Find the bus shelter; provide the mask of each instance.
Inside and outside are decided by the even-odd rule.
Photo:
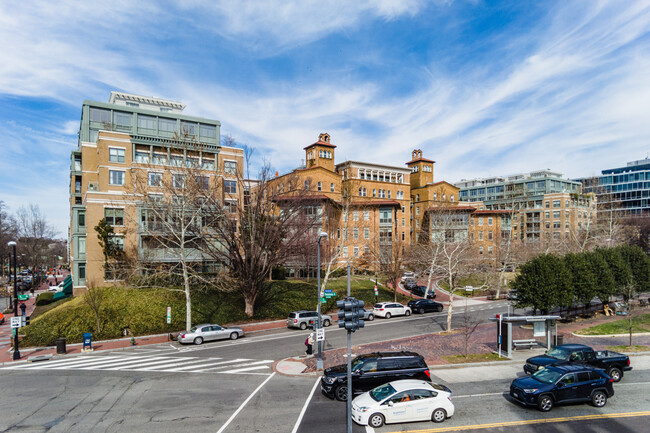
[[[557,322],[562,317],[555,315],[529,316],[512,316],[498,314],[489,320],[497,323],[497,335],[498,353],[503,356],[510,357],[513,349],[524,348],[529,348],[539,344],[535,337],[544,337],[547,348],[558,345]],[[533,339],[519,340],[513,339],[512,324],[533,324]]]

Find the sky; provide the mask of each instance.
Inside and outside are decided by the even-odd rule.
[[[597,175],[604,169],[625,166],[628,161],[646,158],[650,149],[650,1],[546,0],[535,1],[427,0],[313,0],[97,1],[25,1],[0,3],[0,198],[13,214],[21,206],[37,204],[63,239],[68,236],[70,151],[75,150],[83,100],[107,102],[111,89],[187,103],[185,114],[220,120],[222,133],[254,149],[254,165],[268,164],[282,174],[296,167],[304,157],[303,147],[316,141],[320,133],[330,133],[337,163],[350,159],[405,167],[413,149],[423,149],[423,157],[435,160],[434,180],[455,181],[551,168],[569,178]]]

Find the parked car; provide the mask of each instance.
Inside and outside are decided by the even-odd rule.
[[[410,308],[401,304],[392,302],[384,302],[375,304],[373,310],[373,314],[377,317],[382,317],[388,319],[393,316],[403,315],[410,316],[411,312]]]
[[[374,314],[372,310],[368,310],[364,309],[364,315],[363,320],[372,321],[374,320]]]
[[[517,301],[517,290],[515,289],[511,289],[506,295],[507,300]]]
[[[241,328],[235,327],[224,327],[214,324],[204,324],[193,327],[188,332],[182,332],[178,334],[178,340],[181,344],[186,343],[191,343],[199,345],[204,342],[222,339],[229,339],[234,340],[244,336],[244,332]]]
[[[373,428],[380,428],[386,423],[395,423],[430,420],[437,423],[443,422],[447,418],[453,416],[455,408],[451,400],[451,390],[445,386],[419,380],[398,380],[377,387],[355,398],[352,403],[352,420],[361,425],[368,425]]]
[[[628,356],[617,352],[609,351],[594,351],[591,347],[580,344],[564,344],[556,347],[546,352],[546,354],[529,358],[524,366],[524,370],[527,374],[531,374],[543,368],[553,365],[560,365],[568,363],[575,364],[589,365],[593,367],[604,369],[611,378],[616,382],[620,381],[623,376],[623,372],[631,370],[630,361]]]
[[[409,290],[416,296],[424,297],[424,295],[426,291],[426,286],[421,286],[419,285]],[[431,289],[427,295],[427,299],[434,299],[436,296],[435,290]]]
[[[426,312],[441,312],[443,309],[443,304],[433,301],[429,299],[422,299],[418,300],[413,300],[408,302],[407,306],[415,313],[422,314]]]
[[[318,316],[317,311],[299,310],[301,311],[290,312],[287,321],[287,327],[292,328],[299,328],[303,330],[312,324],[317,322]],[[331,325],[332,319],[330,315],[325,314],[321,314],[323,327],[327,327]]]
[[[361,355],[352,360],[352,388],[354,394],[359,394],[370,390],[382,384],[397,380],[408,379],[415,379],[430,382],[430,376],[429,369],[423,357],[417,353],[403,351],[401,352],[378,352]],[[321,392],[328,397],[343,401],[347,399],[347,364],[342,364],[325,369],[321,381]]]
[[[590,402],[596,407],[604,407],[608,399],[614,395],[613,384],[614,380],[601,369],[596,369],[582,365],[563,365],[561,366],[550,366],[534,373],[532,376],[515,379],[510,385],[510,396],[519,402],[527,406],[537,406],[540,411],[550,411],[554,405],[562,403],[579,402]]]
[[[49,286],[47,290],[47,291],[52,292],[59,292],[63,290],[63,282],[62,282],[55,286]]]
[[[416,287],[417,287],[417,283],[415,279],[406,279],[404,280],[403,281],[403,285],[406,290],[411,290]]]
[[[415,279],[416,275],[415,276],[415,272],[405,272],[402,277],[403,280],[410,279]]]

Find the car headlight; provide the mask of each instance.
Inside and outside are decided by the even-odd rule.
[[[539,390],[536,388],[530,388],[528,389],[523,389],[524,392],[529,394],[537,392]]]
[[[537,368],[538,371],[544,369],[545,367],[546,366],[539,365]]]
[[[335,377],[324,377],[324,382],[328,384],[332,384],[337,381]]]
[[[357,409],[362,412],[365,412],[369,410],[371,408],[367,407],[358,407]]]

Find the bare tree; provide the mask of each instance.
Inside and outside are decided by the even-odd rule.
[[[429,275],[436,275],[445,280],[449,287],[449,301],[446,330],[450,332],[453,309],[453,298],[457,283],[460,277],[468,273],[473,269],[475,260],[472,251],[467,232],[468,228],[467,213],[451,206],[428,210],[427,215],[423,223],[423,231],[419,237],[420,241],[415,248],[414,255],[416,262],[429,271]]]
[[[94,284],[90,283],[88,289],[83,296],[83,301],[92,311],[96,321],[96,331],[99,336],[102,332],[101,317],[101,308],[103,304],[105,297],[105,288],[101,287],[95,287]]]
[[[9,259],[12,253],[10,247],[7,246],[7,243],[12,240],[16,240],[18,235],[17,224],[15,218],[6,211],[6,206],[3,201],[0,201],[0,267],[3,269],[0,271],[4,277],[5,263],[9,263]]]
[[[17,222],[20,239],[20,244],[21,253],[25,255],[26,264],[33,269],[40,267],[45,264],[43,258],[50,258],[49,245],[56,234],[56,232],[47,222],[44,214],[42,214],[38,205],[31,204],[27,207],[20,207],[17,212]]]
[[[469,353],[468,349],[470,340],[472,335],[481,323],[481,321],[478,317],[471,314],[468,309],[467,302],[464,307],[464,311],[462,317],[462,322],[461,331],[463,335],[464,349],[464,356],[467,357]]]

